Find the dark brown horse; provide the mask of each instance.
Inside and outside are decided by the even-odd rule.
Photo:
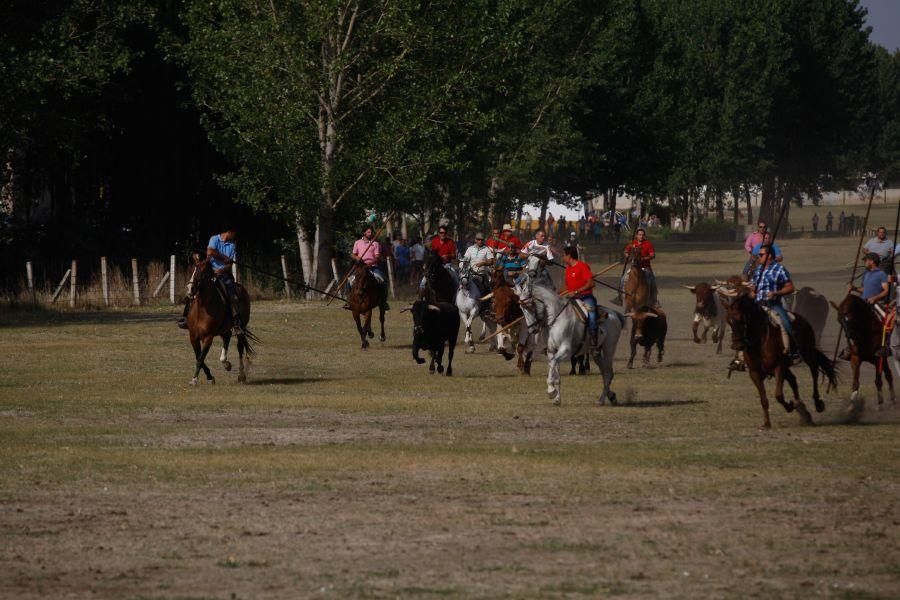
[[[426,282],[425,288],[421,294],[422,298],[433,304],[444,302],[455,305],[458,283],[454,281],[452,276],[444,265],[440,257],[435,253],[429,252],[425,259],[424,268],[424,274]]]
[[[891,402],[896,401],[892,374],[890,368],[885,368],[887,360],[875,354],[882,348],[883,326],[869,305],[857,295],[849,294],[839,306],[831,302],[838,314],[838,320],[850,343],[850,361],[853,377],[851,399],[854,411],[862,410],[862,404],[858,402],[859,378],[860,367],[863,362],[871,363],[876,369],[875,381],[879,406],[883,404],[882,381],[882,371],[888,383]]]
[[[651,294],[650,284],[641,266],[641,256],[639,252],[632,252],[631,265],[624,282],[623,291],[625,298],[624,303],[626,310],[626,315],[630,316],[632,323],[630,335],[630,345],[631,353],[628,368],[632,368],[637,346],[641,341],[640,331],[641,325],[638,321],[638,315],[647,315],[640,309],[648,307]],[[656,337],[652,340],[657,346],[658,353],[656,362],[662,362],[664,354],[665,332],[662,336]],[[650,351],[650,346],[642,343],[648,356]],[[650,360],[645,357],[644,366],[648,364]]]
[[[494,270],[491,276],[492,292],[484,298],[491,300],[494,319],[499,329],[503,328],[523,316],[517,297],[513,288],[507,280],[502,267],[498,265]],[[505,341],[508,336],[511,340],[519,338],[519,329],[514,326],[508,333],[500,334],[498,341],[498,351],[506,360],[510,360],[516,355],[507,349]],[[521,371],[525,364],[519,367]],[[521,344],[517,344],[517,350]]]
[[[191,344],[195,353],[196,365],[191,384],[196,386],[201,368],[210,384],[216,382],[205,362],[214,338],[218,336],[223,339],[223,349],[220,359],[226,371],[231,371],[231,364],[226,357],[232,333],[233,321],[225,289],[214,280],[215,275],[210,260],[195,255],[195,268],[190,285],[194,287],[195,294],[187,316],[187,323]],[[246,291],[241,285],[236,283],[239,306],[238,311],[243,327],[243,333],[238,336],[239,369],[238,382],[242,383],[246,381],[244,358],[246,352],[248,369],[253,350],[249,342],[256,341],[256,337],[247,329],[250,317],[250,300]]]
[[[789,412],[797,410],[807,423],[812,423],[811,415],[800,398],[796,377],[791,371],[789,361],[785,356],[780,329],[770,321],[769,317],[750,295],[731,290],[727,292],[719,290],[721,294],[732,297],[732,301],[728,308],[728,322],[731,328],[733,349],[743,352],[743,359],[749,374],[758,391],[764,418],[762,428],[770,428],[769,405],[765,387],[765,379],[774,376],[776,380],[775,398]],[[810,325],[800,317],[795,315],[793,333],[800,355],[809,368],[812,377],[814,402],[817,411],[822,412],[825,407],[820,397],[818,387],[818,376],[820,369],[832,385],[837,385],[837,377],[833,363],[815,346],[815,334]],[[790,405],[784,400],[783,386],[785,379],[791,387],[795,400]]]
[[[371,324],[373,310],[377,307],[379,311],[379,318],[381,330],[380,337],[382,343],[386,339],[384,327],[385,314],[383,294],[386,292],[367,265],[359,265],[356,270],[356,276],[348,297],[348,302],[361,339],[361,348],[366,350],[369,346],[368,338],[374,337]],[[361,317],[364,317],[364,326],[361,321]]]

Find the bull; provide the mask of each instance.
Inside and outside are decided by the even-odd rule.
[[[785,307],[790,311],[802,316],[810,325],[814,331],[817,348],[821,343],[821,339],[830,309],[827,299],[820,293],[807,286],[802,288],[792,295],[785,296]]]
[[[437,364],[437,373],[444,373],[444,368],[442,363],[445,344],[448,350],[448,362],[446,370],[446,376],[452,376],[452,362],[459,331],[460,321],[459,312],[453,304],[442,302],[432,304],[424,300],[418,300],[411,307],[414,322],[413,335],[412,355],[417,364],[424,364],[426,360],[418,355],[420,350],[429,352],[431,360],[429,368],[429,372],[433,374]]]
[[[692,325],[693,341],[698,344],[707,342],[708,332],[712,329],[712,341],[717,344],[716,353],[721,355],[723,342],[726,314],[721,298],[716,292],[720,286],[702,282],[695,285],[681,285],[695,295],[696,300]],[[699,327],[703,326],[702,334],[698,335]]]
[[[657,362],[662,362],[664,351],[665,339],[667,332],[667,316],[660,308],[653,309],[645,305],[625,315],[627,317],[631,317],[633,324],[631,332],[631,352],[627,367],[632,370],[638,344],[645,349],[642,366],[649,366],[652,347],[656,345],[658,351]]]

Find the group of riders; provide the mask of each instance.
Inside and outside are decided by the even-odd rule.
[[[800,358],[790,318],[783,302],[783,298],[794,293],[795,289],[790,273],[783,263],[783,255],[764,221],[760,221],[756,230],[747,237],[744,248],[749,253],[742,275],[747,281],[756,301],[770,317],[771,321],[780,328],[784,352],[791,363],[799,362]],[[881,226],[863,248],[863,260],[865,267],[860,286],[855,283],[848,284],[848,292],[856,294],[871,307],[887,331],[891,328],[896,309],[895,301],[892,310],[888,309],[893,258],[900,250],[900,243],[896,246],[888,239],[886,229]],[[846,347],[839,356],[845,360],[850,358],[850,348]],[[879,352],[882,357],[888,354],[888,347],[883,345]]]
[[[490,292],[492,275],[497,270],[512,285],[522,276],[528,257],[538,256],[546,264],[557,264],[557,253],[542,228],[536,231],[532,240],[523,244],[508,224],[488,239],[481,232],[475,235],[473,244],[459,257],[456,245],[443,225],[431,242],[431,251],[448,271],[455,284],[459,283],[459,272],[465,271],[484,296]],[[749,256],[741,274],[757,303],[781,330],[784,353],[792,363],[800,359],[790,318],[783,302],[784,297],[794,293],[795,287],[789,271],[784,264],[781,249],[774,242],[765,222],[759,221],[756,230],[747,237],[744,247]],[[900,244],[895,248],[882,226],[864,248],[865,269],[860,285],[850,284],[847,291],[857,294],[872,307],[881,322],[892,321],[896,307],[888,311],[893,256],[900,253]],[[593,293],[596,282],[589,265],[579,258],[579,248],[574,235],[564,246],[565,288],[559,295],[581,301],[587,310],[588,329],[592,340],[596,340],[599,321],[603,313]],[[227,227],[224,231],[211,237],[206,252],[225,300],[231,309],[234,331],[240,334],[242,325],[238,311],[237,290],[231,267],[236,259],[235,227]],[[659,308],[656,279],[650,262],[656,258],[655,248],[643,229],[637,229],[633,239],[624,249],[626,263],[643,271],[650,285],[650,308]],[[381,296],[384,307],[387,311],[387,279],[379,267],[380,249],[372,227],[367,226],[352,248],[351,257],[356,264],[367,266],[383,289]],[[189,298],[178,326],[187,329],[187,317],[191,306],[189,285]],[[546,269],[540,275],[546,285],[555,287]],[[425,288],[427,279],[423,277],[420,287]],[[620,285],[624,287],[627,270]],[[846,348],[841,357],[850,355]]]

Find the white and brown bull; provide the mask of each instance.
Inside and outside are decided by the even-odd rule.
[[[726,312],[721,296],[715,292],[722,286],[720,284],[713,285],[703,282],[692,285],[681,285],[695,295],[695,303],[692,327],[694,344],[706,343],[710,329],[712,330],[712,341],[717,344],[716,353],[721,354],[724,335]]]
[[[788,310],[801,316],[809,323],[815,333],[816,345],[820,346],[823,331],[830,311],[829,304],[824,295],[807,286],[800,289],[794,294],[785,297],[785,306]]]

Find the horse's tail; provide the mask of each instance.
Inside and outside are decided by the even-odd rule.
[[[822,352],[816,349],[812,357],[811,366],[815,365],[823,372],[828,381],[830,386],[836,388],[839,380],[838,374],[835,368],[835,363]]]
[[[255,344],[260,342],[259,338],[255,334],[245,327],[244,326],[242,334],[238,336],[239,342],[243,343],[245,353],[249,356],[253,355],[255,351],[251,343]]]

